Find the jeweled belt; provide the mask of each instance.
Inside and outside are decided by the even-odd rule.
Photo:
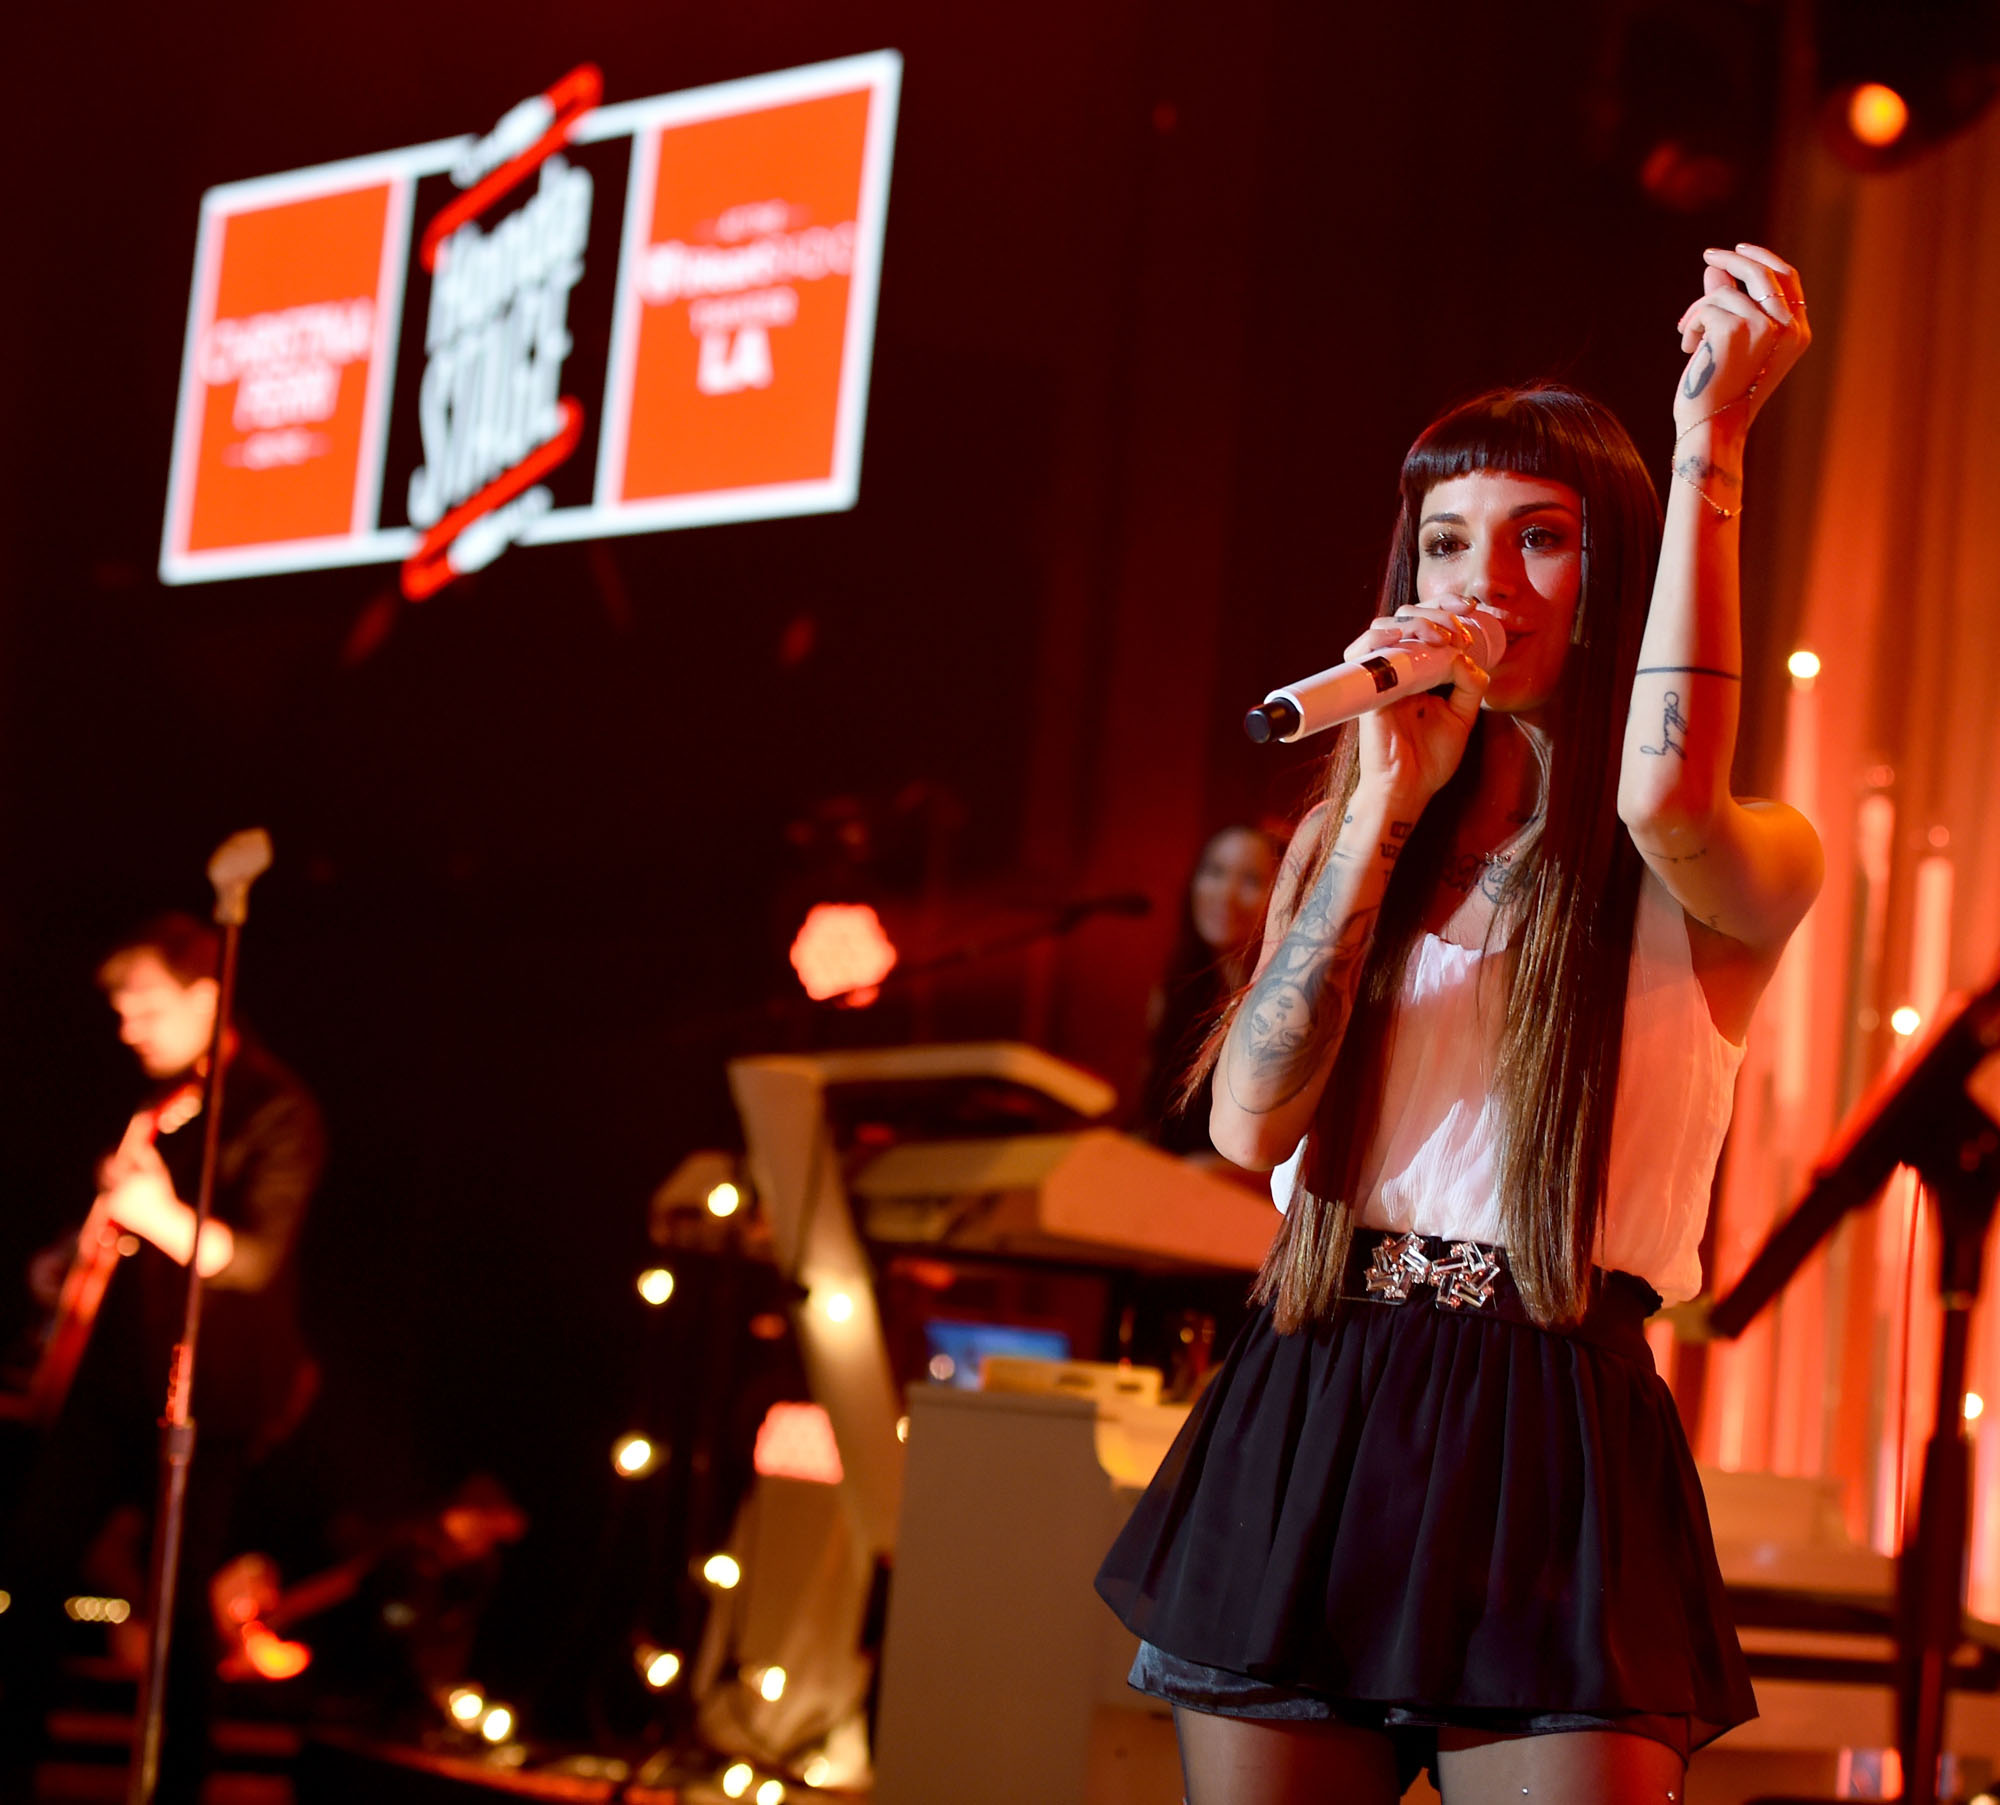
[[[1365,1301],[1397,1305],[1409,1303],[1418,1289],[1431,1288],[1434,1306],[1443,1310],[1500,1314],[1496,1288],[1507,1272],[1505,1249],[1471,1241],[1427,1237],[1414,1233],[1383,1233],[1369,1251],[1366,1231],[1356,1237],[1369,1262],[1362,1274]]]

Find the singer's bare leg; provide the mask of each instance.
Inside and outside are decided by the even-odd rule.
[[[1176,1707],[1174,1714],[1184,1776],[1186,1805],[1394,1805],[1400,1795],[1393,1749],[1387,1736],[1338,1723],[1259,1720],[1230,1717]]]
[[[1608,1731],[1582,1731],[1547,1735],[1502,1737],[1448,1730],[1440,1734],[1439,1767],[1444,1805],[1563,1805],[1675,1805],[1685,1797],[1683,1760],[1663,1743],[1640,1735]]]

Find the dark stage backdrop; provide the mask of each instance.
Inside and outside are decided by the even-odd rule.
[[[164,904],[203,905],[202,861],[225,831],[259,821],[278,844],[246,941],[245,1008],[327,1103],[336,1157],[309,1241],[312,1316],[327,1368],[317,1503],[377,1514],[430,1498],[476,1467],[499,1472],[537,1520],[494,1628],[493,1682],[530,1685],[607,1508],[609,1440],[624,1424],[647,1193],[685,1151],[733,1137],[721,1066],[732,1050],[911,1035],[1031,1034],[1129,1084],[1177,890],[1208,827],[1298,805],[1311,760],[1244,744],[1239,714],[1273,683],[1330,661],[1368,611],[1403,445],[1441,403],[1493,382],[1555,372],[1605,394],[1664,473],[1677,313],[1698,288],[1700,247],[1758,236],[1765,192],[1766,6],[1543,5],[1327,6],[1319,1],[1035,0],[981,11],[908,3],[438,7],[364,0],[333,13],[228,0],[208,9],[47,9],[25,52],[6,290],[10,545],[0,642],[5,783],[0,816],[0,1287],[88,1202],[90,1160],[121,1122],[130,1084],[88,975],[106,936]],[[417,609],[394,602],[389,568],[164,590],[153,579],[199,193],[210,184],[477,129],[584,58],[620,100],[888,45],[907,58],[860,507],[848,515],[518,551]],[[816,1021],[795,1008],[783,949],[809,901],[868,896],[912,955],[1034,920],[1034,909],[1089,891],[1134,889],[1161,901],[1150,923],[1096,922],[1057,953],[995,962],[874,1012]],[[1734,161],[1734,190],[1704,211],[1664,211],[1634,178],[1649,147],[1674,135]]]

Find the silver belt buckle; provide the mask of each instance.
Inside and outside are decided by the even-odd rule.
[[[1493,1301],[1494,1287],[1504,1268],[1485,1248],[1474,1242],[1454,1242],[1449,1257],[1429,1262],[1430,1282],[1436,1286],[1435,1305],[1440,1309],[1481,1311],[1498,1308]]]
[[[1376,1245],[1365,1278],[1365,1292],[1368,1297],[1384,1303],[1401,1304],[1408,1302],[1412,1287],[1431,1283],[1432,1264],[1422,1250],[1422,1238],[1413,1232],[1387,1237]]]
[[[1421,1235],[1410,1232],[1387,1236],[1375,1246],[1365,1276],[1365,1294],[1371,1301],[1399,1305],[1409,1302],[1413,1287],[1432,1286],[1435,1307],[1455,1311],[1495,1311],[1494,1288],[1505,1267],[1481,1245],[1468,1241],[1452,1242],[1448,1255],[1434,1260],[1424,1254]]]

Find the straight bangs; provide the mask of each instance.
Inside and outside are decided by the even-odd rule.
[[[1543,387],[1520,390],[1497,390],[1460,404],[1431,425],[1409,449],[1401,473],[1402,500],[1413,516],[1432,485],[1476,472],[1497,472],[1560,481],[1588,496],[1602,471],[1603,412],[1570,390]]]

